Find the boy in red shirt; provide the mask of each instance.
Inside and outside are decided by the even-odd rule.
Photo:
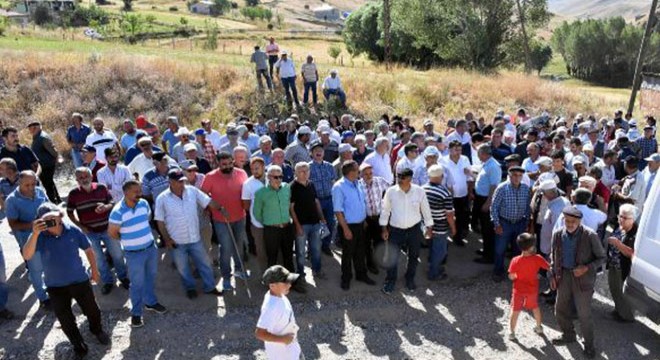
[[[538,294],[539,284],[538,273],[540,269],[549,270],[549,263],[541,256],[536,253],[535,245],[536,241],[534,237],[528,233],[522,233],[516,240],[519,248],[522,252],[521,255],[514,257],[511,262],[509,268],[509,279],[513,281],[512,298],[511,302],[512,306],[512,311],[510,321],[510,331],[509,340],[513,341],[516,339],[515,334],[515,329],[520,311],[524,308],[531,310],[536,321],[536,326],[534,330],[538,335],[543,335],[543,330],[541,322],[541,312],[538,305]]]

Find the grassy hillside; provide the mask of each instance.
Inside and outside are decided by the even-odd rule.
[[[645,0],[552,0],[548,0],[549,11],[563,16],[573,18],[604,18],[621,16],[629,20],[633,20],[637,17],[647,15],[650,8],[651,1]]]

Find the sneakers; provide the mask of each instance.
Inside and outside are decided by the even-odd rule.
[[[155,313],[163,314],[167,312],[167,310],[164,306],[159,303],[157,303],[153,305],[145,305],[146,309],[152,311],[157,312]]]
[[[362,282],[368,285],[375,285],[376,283],[374,280],[365,275],[365,276],[358,278],[356,278],[357,281]]]
[[[101,290],[101,293],[104,295],[106,295],[110,293],[113,289],[114,285],[109,283],[105,284],[104,284]]]
[[[215,288],[210,291],[205,292],[205,294],[210,295],[219,296],[223,296],[223,292],[218,290],[219,289]]]
[[[515,333],[516,332],[510,332],[508,338],[509,341],[516,341],[517,339]]]
[[[392,294],[392,293],[394,289],[394,284],[386,283],[381,290],[384,294],[388,295]]]
[[[408,281],[407,283],[406,281],[406,289],[410,292],[412,292],[416,290],[417,288],[416,284],[412,281]]]
[[[125,279],[120,279],[121,285],[124,289],[128,290],[130,286],[130,280],[127,278],[123,278]]]
[[[538,335],[543,336],[544,334],[543,328],[542,325],[539,325],[534,328],[534,332]]]
[[[100,344],[104,345],[108,345],[110,342],[110,338],[108,334],[106,332],[102,331],[101,332],[95,335]]]
[[[193,299],[197,298],[198,295],[196,290],[192,289],[191,290],[187,290],[186,293],[187,298],[192,300]]]
[[[143,326],[144,325],[141,316],[132,316],[131,319],[131,327],[135,328],[139,328]]]
[[[249,279],[250,275],[249,272],[245,271],[237,271],[234,273],[234,277],[239,278],[237,279],[245,280]]]

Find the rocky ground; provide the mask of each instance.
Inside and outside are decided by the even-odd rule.
[[[451,246],[448,267],[449,279],[442,283],[429,283],[424,278],[425,262],[420,265],[417,277],[419,289],[413,293],[404,292],[401,279],[394,294],[387,296],[379,291],[385,272],[373,276],[380,286],[371,286],[353,282],[350,291],[342,291],[339,286],[339,256],[322,258],[328,278],[315,283],[311,278],[308,294],[291,293],[290,298],[300,327],[299,338],[306,359],[343,359],[581,359],[581,346],[553,347],[548,340],[559,335],[551,307],[542,304],[546,338],[533,334],[533,320],[530,314],[520,317],[517,343],[507,340],[510,283],[495,284],[490,279],[489,266],[474,264],[472,260],[478,242],[474,238],[467,248]],[[243,283],[238,283],[236,291],[219,298],[203,296],[191,301],[186,298],[170,259],[162,252],[156,291],[160,300],[170,311],[166,314],[145,313],[145,327],[137,329],[130,328],[127,291],[119,287],[105,297],[95,288],[106,329],[113,339],[111,347],[100,346],[86,328],[86,321],[77,308],[79,324],[90,347],[89,359],[245,359],[264,358],[263,345],[252,336],[265,290],[254,276],[249,282],[253,299],[248,298]],[[69,359],[72,355],[72,350],[53,315],[40,310],[29,283],[14,238],[3,220],[0,229],[0,238],[7,263],[7,275],[10,292],[8,307],[18,315],[13,320],[0,322],[0,359]],[[598,358],[613,359],[660,359],[659,326],[642,317],[632,324],[620,324],[608,319],[607,314],[613,309],[605,278],[601,276],[593,302]],[[247,266],[255,267],[252,259]]]

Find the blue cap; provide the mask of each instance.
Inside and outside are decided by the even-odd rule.
[[[206,131],[202,128],[199,128],[194,131],[194,135],[198,136],[205,135],[206,135]]]
[[[349,137],[354,137],[355,135],[353,131],[347,130],[343,132],[342,133],[341,137],[342,139],[343,140]]]

